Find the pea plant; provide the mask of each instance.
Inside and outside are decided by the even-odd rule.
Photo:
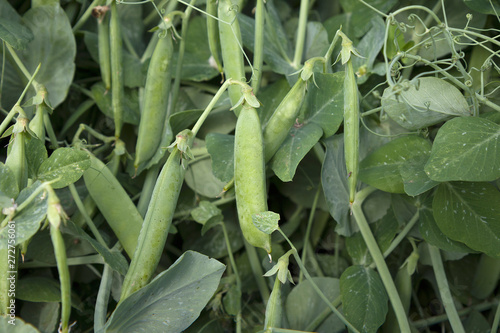
[[[498,0],[349,0],[148,0],[140,1],[122,0],[0,0],[1,75],[0,82],[1,139],[0,186],[0,332],[185,332],[190,333],[249,332],[498,332],[500,324],[500,65],[500,4]]]

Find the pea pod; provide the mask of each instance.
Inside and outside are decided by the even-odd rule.
[[[173,217],[182,185],[184,180],[185,170],[182,164],[183,154],[192,143],[194,138],[193,132],[186,130],[177,135],[177,139],[176,144],[162,169],[156,182],[139,237],[137,248],[134,254],[128,271],[122,286],[120,302],[124,300],[131,294],[149,283],[158,264],[166,241]]]
[[[269,254],[271,250],[270,236],[261,231],[253,224],[252,215],[261,212],[267,211],[267,201],[263,142],[260,121],[256,110],[252,107],[245,103],[242,108],[236,126],[234,156],[234,182],[237,207],[240,226],[245,238],[251,245],[265,249]]]
[[[218,17],[221,21],[219,21],[219,31],[223,62],[224,66],[224,71],[226,79],[232,79],[242,81],[246,81],[245,77],[243,55],[241,45],[242,45],[240,27],[238,22],[236,8],[231,0],[219,0]],[[229,86],[228,91],[232,106],[236,105],[242,96],[240,87],[234,86]],[[236,108],[235,112],[238,116],[240,108]]]
[[[272,292],[268,301],[266,308],[266,314],[264,328],[267,332],[271,332],[271,328],[277,328],[281,327],[282,317],[281,283],[278,277],[276,277]]]
[[[132,201],[119,182],[106,165],[90,153],[91,165],[85,172],[83,176],[85,183],[90,195],[129,256],[130,258],[134,253],[142,224],[142,218]]]
[[[102,80],[103,80],[106,90],[107,91],[111,88],[111,76],[110,53],[110,37],[109,24],[110,26],[109,15],[105,14],[110,7],[99,7],[103,9],[96,11],[98,16],[98,40],[99,62]]]
[[[122,41],[120,23],[117,8],[116,0],[111,1],[110,33],[110,47],[111,69],[112,104],[115,129],[115,137],[120,138],[121,130],[123,123],[123,113],[124,107],[123,102],[125,98],[124,93],[123,73],[122,62]]]
[[[209,46],[209,48],[216,65],[219,72],[223,74],[223,69],[221,59],[219,30],[217,24],[217,20],[214,18],[207,15],[207,31]],[[206,7],[206,12],[211,15],[217,18],[217,0],[207,0]]]
[[[283,99],[265,126],[263,133],[263,138],[265,146],[265,161],[267,162],[271,159],[288,135],[290,129],[293,125],[296,119],[302,105],[306,91],[307,81],[299,77],[295,84]]]
[[[149,65],[144,95],[144,101],[139,128],[134,165],[137,170],[140,164],[150,159],[156,152],[160,143],[168,107],[168,99],[171,83],[171,72],[173,48],[172,39],[165,30],[160,37],[154,51]]]

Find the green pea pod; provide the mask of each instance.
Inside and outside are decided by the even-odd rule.
[[[120,23],[117,8],[116,0],[111,1],[110,34],[110,47],[111,69],[112,104],[115,128],[115,137],[120,138],[121,130],[123,123],[123,113],[124,107],[123,102],[125,98],[124,93],[123,73],[122,62],[122,41]]]
[[[217,24],[217,20],[210,16],[217,17],[217,0],[207,0],[206,7],[206,12],[212,16],[207,15],[207,32],[208,38],[209,48],[218,70],[221,73],[223,73],[223,69],[221,59],[219,30]]]
[[[344,87],[344,148],[349,188],[349,199],[351,204],[354,202],[357,180],[359,169],[359,109],[358,90],[351,59],[346,64]]]
[[[307,82],[299,77],[295,84],[283,99],[265,126],[263,132],[263,136],[265,147],[265,161],[267,162],[271,159],[288,135],[290,129],[295,122],[303,102],[306,91]]]
[[[90,153],[91,165],[85,172],[83,176],[85,183],[90,195],[129,256],[130,258],[134,253],[142,224],[142,218],[134,204],[119,182],[106,165]]]
[[[102,79],[104,84],[107,92],[111,86],[111,75],[110,52],[110,31],[109,27],[110,23],[109,19],[109,15],[106,15],[106,11],[99,12],[98,23],[98,40],[99,62],[100,70]]]
[[[39,104],[37,105],[36,106],[36,111],[34,116],[30,122],[29,123],[29,128],[34,132],[38,139],[42,140],[42,142],[45,142],[45,137],[44,116],[44,108],[47,107],[43,104]]]
[[[244,61],[241,46],[242,45],[240,28],[236,13],[237,6],[234,6],[232,0],[219,0],[218,16],[221,21],[219,21],[219,31],[225,77],[227,79],[232,79],[245,82]],[[233,106],[237,105],[242,95],[240,86],[230,86],[228,89],[230,99]],[[239,114],[240,108],[236,108],[235,112],[237,116]]]
[[[142,110],[136,147],[136,154],[134,164],[136,170],[141,163],[149,160],[156,152],[160,143],[168,107],[168,99],[171,83],[171,73],[173,49],[172,39],[169,35],[167,31],[163,31],[164,36],[159,38],[151,59],[149,66],[145,88],[143,110]]]
[[[281,283],[277,275],[269,300],[266,307],[266,311],[264,329],[268,330],[272,328],[277,328],[281,327],[282,321],[281,287]]]
[[[189,129],[177,135],[177,146],[174,147],[170,155],[162,169],[156,182],[139,237],[137,248],[133,255],[129,269],[123,283],[120,302],[136,291],[143,287],[149,283],[159,262],[169,231],[186,171],[182,164],[183,154],[181,146],[192,144],[194,137],[193,133]]]
[[[267,202],[265,170],[263,142],[260,121],[257,112],[254,108],[244,104],[236,124],[234,158],[234,181],[236,200],[239,220],[243,235],[250,244],[256,247],[260,247],[271,253],[271,247],[270,236],[261,231],[253,224],[252,215],[261,212],[267,211]]]
[[[23,117],[19,116],[14,127],[12,137],[9,145],[8,154],[5,163],[13,172],[17,181],[19,191],[20,191],[27,186],[28,176],[28,171],[27,160],[25,154],[25,145],[27,133],[28,119]]]

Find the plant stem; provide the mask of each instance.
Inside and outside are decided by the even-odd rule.
[[[453,332],[458,333],[465,333],[463,326],[454,303],[449,287],[444,268],[440,252],[438,248],[432,245],[428,244],[428,247],[437,283],[438,285],[441,298],[444,307],[453,331]]]
[[[264,33],[265,17],[263,0],[257,0],[256,6],[255,19],[255,25],[254,48],[254,59],[253,65],[254,71],[254,75],[252,79],[252,88],[255,95],[259,91],[262,74],[263,57],[264,43]]]
[[[251,245],[245,240],[244,241],[245,247],[247,255],[249,259],[253,274],[258,286],[263,302],[266,304],[270,296],[269,288],[264,277],[264,272],[263,272],[261,263],[257,253],[256,248]]]
[[[311,229],[314,219],[314,217],[319,197],[319,195],[321,191],[321,186],[318,186],[318,189],[314,198],[307,226],[305,235],[304,236],[304,244],[302,252],[302,261],[305,265],[307,258],[307,251]],[[299,285],[303,280],[303,272],[301,269],[299,276]]]
[[[357,193],[354,201],[352,205],[352,212],[371,256],[372,256],[393,307],[401,332],[409,333],[411,331],[405,311],[404,307],[398,294],[397,289],[389,271],[388,267],[380,250],[362,210],[362,203],[367,196],[375,190],[374,188],[367,187]]]
[[[73,29],[73,33],[74,33],[79,30],[79,29],[87,20],[91,15],[93,8],[100,5],[104,5],[106,1],[102,0],[94,0],[87,9],[74,26]]]
[[[492,326],[491,332],[498,332],[499,325],[500,323],[500,304],[497,304],[497,308],[495,314],[494,320]],[[497,301],[498,303],[498,300]]]
[[[293,61],[291,65],[295,68],[298,69],[301,63],[304,50],[305,38],[306,34],[308,14],[309,4],[309,0],[301,0],[300,10],[299,17],[299,24],[297,30],[297,37],[294,57]]]

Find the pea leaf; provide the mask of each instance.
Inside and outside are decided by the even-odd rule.
[[[213,198],[217,197],[221,192],[225,184],[215,177],[212,171],[212,167],[210,159],[203,159],[190,164],[190,170],[186,172],[185,179],[186,183],[191,189],[197,193],[206,197]]]
[[[138,125],[140,117],[139,106],[139,99],[137,90],[129,89],[125,88],[125,97],[124,108],[123,121],[130,124],[134,125]],[[108,117],[113,119],[113,112],[111,99],[112,97],[112,91],[107,91],[103,83],[99,82],[91,87],[91,91],[94,99],[100,111]]]
[[[492,181],[500,177],[500,126],[489,120],[476,117],[462,117],[453,119],[449,121],[441,127],[436,136],[429,160],[425,166],[425,170],[429,177],[436,181],[453,181],[457,180],[468,181]]]
[[[131,295],[119,304],[105,326],[105,332],[110,333],[114,332],[127,333],[136,332],[139,327],[151,332],[181,332],[191,325],[198,317],[218,287],[221,276],[226,267],[216,260],[195,252],[189,251],[181,256],[170,268],[160,274],[146,286]]]
[[[285,304],[285,312],[291,327],[297,330],[304,330],[318,318],[328,307],[325,303],[315,291],[310,281],[306,280],[294,287],[288,295]],[[334,301],[340,294],[339,279],[328,277],[313,277],[314,282],[330,301]],[[345,326],[339,318],[331,312],[328,317],[322,321],[321,325],[314,330],[318,332],[325,332],[336,333],[345,331]]]
[[[493,15],[497,15],[500,11],[500,3],[497,2],[499,1],[483,0],[463,0],[464,4],[471,9],[475,10],[477,12],[485,14]]]
[[[254,225],[261,231],[267,234],[271,234],[279,228],[278,222],[280,219],[280,215],[274,212],[270,211],[265,211],[267,212],[262,212],[252,215],[252,220]]]
[[[206,136],[206,145],[208,153],[211,155],[213,175],[223,182],[227,182],[233,178],[234,174],[234,136],[216,133],[211,133]]]
[[[348,15],[352,30],[353,30],[354,36],[358,38],[362,36],[368,31],[370,27],[371,19],[373,15],[372,9],[371,9],[360,2],[347,0],[341,0],[340,3],[345,13],[349,14]],[[397,3],[397,0],[368,0],[367,3],[376,8],[380,11],[386,13]]]
[[[0,1],[0,38],[14,48],[20,50],[25,49],[28,44],[34,37],[32,31],[23,24],[21,17],[17,13],[11,6],[8,1]]]
[[[294,127],[290,130],[289,135],[285,140],[273,157],[271,161],[271,167],[277,176],[284,182],[291,181],[295,174],[297,167],[300,162],[315,144],[316,144],[323,134],[322,128],[312,122],[303,126],[298,126]]]
[[[492,257],[500,258],[500,204],[500,192],[492,185],[488,183],[470,182],[447,182],[439,185],[434,197],[432,206],[435,220],[440,230],[448,237],[452,239],[463,243],[472,249],[483,252]]]
[[[430,153],[423,152],[421,155],[412,156],[408,159],[406,163],[400,165],[399,170],[403,180],[404,184],[404,189],[406,193],[411,196],[416,196],[425,192],[434,187],[438,185],[439,183],[430,179],[423,169],[425,165],[428,160]]]
[[[9,318],[11,317],[6,316],[0,316],[0,331],[4,332],[17,333],[39,333],[41,332],[30,324],[24,322],[23,319],[16,317],[14,323],[15,323],[13,326],[12,321],[13,320]]]
[[[343,86],[345,73],[343,71],[332,74],[314,73],[314,80],[317,85],[309,83],[306,98],[304,118],[304,123],[313,123],[319,126],[323,129],[323,137],[327,138],[335,134],[343,121],[344,103],[344,99]]]
[[[385,89],[382,98],[382,106],[385,112],[396,122],[401,126],[410,130],[415,130],[433,125],[449,119],[453,116],[465,116],[470,115],[469,107],[465,98],[457,88],[448,82],[438,78],[432,77],[424,77],[412,82],[405,82],[400,85],[396,85]]]
[[[30,178],[36,179],[39,168],[44,161],[48,159],[48,154],[44,144],[42,141],[34,137],[26,142],[26,156],[28,167],[28,174]]]
[[[309,59],[313,57],[317,57],[322,56],[326,53],[329,47],[330,43],[328,39],[328,34],[326,30],[320,22],[308,22],[306,29],[306,38],[305,51],[306,49],[305,59]]]
[[[29,205],[17,214],[15,216],[15,226],[16,236],[15,240],[17,245],[22,243],[30,239],[37,232],[40,227],[40,223],[45,219],[47,210],[47,199],[42,190],[42,192],[37,195]],[[40,181],[36,181],[30,186],[22,190],[19,194],[16,200],[16,204],[19,205],[25,201],[41,184]],[[0,230],[0,249],[7,249],[7,244],[9,225],[8,225],[1,229]]]
[[[61,302],[61,293],[59,283],[58,281],[47,277],[37,276],[29,276],[29,277],[18,280],[17,287],[16,298],[27,301],[34,302]]]
[[[369,268],[356,265],[346,269],[341,276],[340,281],[340,290],[342,301],[344,314],[349,322],[357,329],[364,332],[376,332],[379,327],[384,323],[388,308],[388,298],[383,284],[377,272]]]
[[[427,154],[429,150],[429,142],[425,139],[415,136],[406,136],[389,142],[364,159],[360,164],[360,171],[359,176],[360,180],[370,185],[387,192],[396,193],[404,193],[404,182],[399,170],[407,163],[408,159]]]
[[[195,221],[199,223],[204,225],[207,221],[216,216],[221,215],[221,210],[216,206],[212,203],[208,201],[201,201],[198,207],[197,207],[191,211],[191,215]]]
[[[44,162],[40,166],[38,173],[38,179],[42,181],[49,181],[61,178],[53,183],[52,187],[56,189],[64,187],[77,181],[90,166],[91,162],[87,153],[83,151],[71,148],[59,148],[53,152],[51,156]]]

